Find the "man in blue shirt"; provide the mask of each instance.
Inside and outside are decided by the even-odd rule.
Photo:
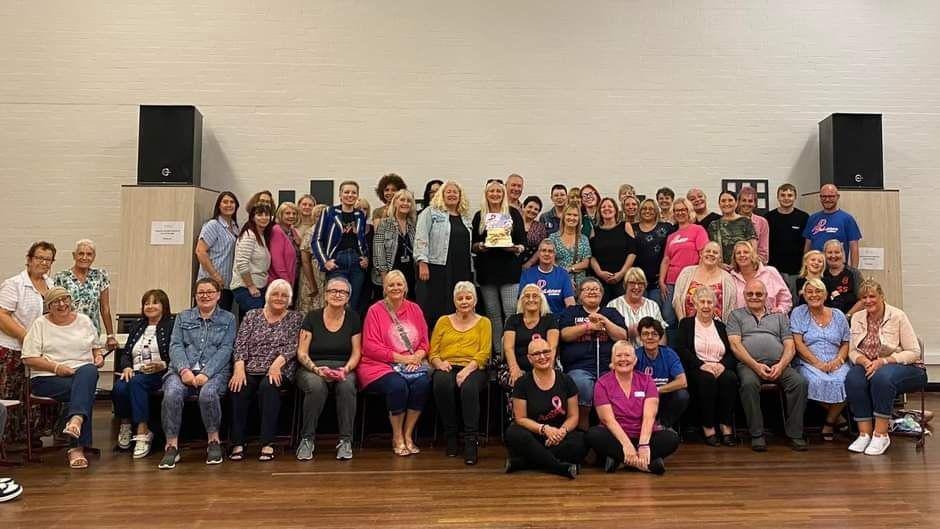
[[[539,287],[547,299],[551,313],[558,315],[567,307],[575,304],[575,294],[571,278],[567,271],[555,265],[556,248],[551,240],[545,239],[539,244],[538,254],[539,260],[538,264],[527,269],[522,272],[519,283],[519,292],[521,293],[525,285],[534,284]]]
[[[553,204],[553,208],[543,212],[539,219],[546,228],[546,237],[558,231],[561,226],[561,219],[568,202],[567,190],[565,186],[561,184],[554,184],[551,189],[551,200]]]
[[[674,428],[687,407],[690,399],[685,372],[677,353],[669,347],[660,345],[664,330],[661,323],[653,317],[644,317],[637,323],[637,333],[643,346],[636,348],[637,363],[634,369],[653,378],[659,393],[659,404],[658,421],[664,428]]]
[[[838,208],[839,192],[835,185],[825,184],[820,188],[819,197],[823,210],[814,213],[810,216],[804,229],[803,236],[806,241],[804,248],[804,253],[814,249],[822,251],[826,242],[834,239],[842,242],[845,255],[847,256],[852,267],[857,267],[859,262],[859,241],[862,237],[858,224],[852,215]]]

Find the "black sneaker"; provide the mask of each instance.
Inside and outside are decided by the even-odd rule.
[[[216,441],[208,443],[206,464],[209,465],[221,464],[223,461],[223,452],[220,443]]]
[[[180,460],[181,458],[178,447],[172,446],[166,449],[163,457],[158,466],[159,469],[173,469]]]
[[[751,449],[756,452],[767,452],[767,444],[765,439],[762,435],[757,437],[752,437],[751,442]]]
[[[522,470],[527,466],[524,460],[520,458],[514,458],[510,456],[507,456],[504,469],[507,474],[515,472]]]
[[[621,462],[616,459],[611,457],[607,457],[605,461],[604,467],[604,471],[608,473],[612,473],[616,471],[620,466]]]
[[[476,437],[465,437],[464,456],[464,461],[466,465],[476,465],[478,458],[478,443]]]
[[[580,471],[580,467],[576,464],[567,464],[567,472],[565,476],[571,479],[576,479]]]
[[[456,434],[452,435],[448,434],[446,440],[446,453],[447,457],[456,457],[459,451],[458,448],[458,439]]]
[[[651,460],[648,467],[649,472],[656,475],[662,475],[665,473],[666,469],[662,458],[656,458]]]
[[[792,451],[800,451],[800,452],[808,450],[808,444],[806,440],[802,438],[790,438],[790,444]]]

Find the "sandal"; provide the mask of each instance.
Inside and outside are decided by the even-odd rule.
[[[408,442],[407,444],[406,442],[406,447],[410,454],[414,455],[415,454],[419,454],[420,450],[418,446],[413,442]]]
[[[406,444],[403,443],[399,445],[393,445],[393,453],[398,456],[403,457],[410,456],[411,452],[408,448]]]
[[[69,420],[62,432],[65,435],[71,438],[76,440],[80,437],[81,433],[81,425],[75,421]]]
[[[275,459],[275,451],[274,446],[269,445],[262,447],[260,454],[258,458],[259,461],[266,462],[271,461]]]
[[[228,457],[232,461],[240,461],[244,459],[244,455],[245,449],[244,445],[237,445],[232,448]]]
[[[834,441],[836,427],[837,427],[836,423],[825,420],[823,428],[831,428],[831,431],[827,432],[825,430],[821,431],[821,436],[824,441],[829,442]]]
[[[88,461],[84,454],[83,448],[74,448],[67,451],[67,457],[70,469],[88,469]]]

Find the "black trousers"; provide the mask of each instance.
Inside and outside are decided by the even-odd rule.
[[[687,408],[690,400],[689,392],[685,389],[681,389],[673,392],[659,394],[658,421],[664,427],[676,429],[674,428]]]
[[[601,461],[609,457],[621,462],[625,459],[622,445],[606,427],[599,425],[590,428],[586,435],[587,444],[599,455]],[[651,459],[666,458],[677,450],[679,443],[679,437],[674,431],[667,429],[653,432],[649,442]],[[636,446],[638,440],[631,437],[631,442]]]
[[[561,475],[568,475],[568,464],[580,464],[586,455],[587,449],[583,432],[576,430],[568,433],[562,442],[555,446],[545,447],[545,439],[525,429],[517,424],[513,423],[506,429],[504,442],[510,457],[524,461],[527,467],[542,470]]]
[[[480,414],[480,393],[485,390],[488,379],[486,371],[482,369],[477,369],[466,378],[461,386],[457,386],[456,377],[462,366],[453,365],[450,372],[435,370],[432,378],[433,392],[437,409],[443,425],[445,434],[449,436],[456,436],[458,431],[457,402],[457,393],[460,393],[461,412],[464,425],[464,431],[467,436],[476,436],[479,430]]]
[[[281,402],[279,388],[270,383],[266,374],[262,375],[247,374],[245,386],[239,392],[231,392],[232,412],[232,425],[231,442],[232,446],[244,444],[246,424],[254,396],[258,396],[261,414],[260,441],[262,445],[268,445],[273,443],[275,439]],[[282,378],[282,385],[288,382]]]
[[[731,426],[733,421],[732,416],[738,393],[738,376],[733,370],[725,369],[720,376],[716,378],[712,374],[699,369],[686,371],[691,391],[696,395],[694,400],[698,403],[702,427],[713,427],[717,424]]]

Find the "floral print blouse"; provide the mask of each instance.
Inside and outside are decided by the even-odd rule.
[[[296,356],[301,325],[303,321],[303,314],[297,311],[289,310],[280,321],[272,324],[266,320],[263,308],[250,310],[246,315],[239,327],[235,343],[234,361],[245,361],[245,373],[255,375],[267,373],[269,368],[278,356],[283,356],[286,362],[282,369],[282,374],[286,379],[291,379],[296,368]]]
[[[84,282],[80,281],[70,268],[54,275],[54,284],[68,290],[73,301],[74,309],[90,318],[96,330],[100,336],[102,323],[100,312],[100,294],[110,287],[110,280],[107,272],[101,269],[90,268]]]

